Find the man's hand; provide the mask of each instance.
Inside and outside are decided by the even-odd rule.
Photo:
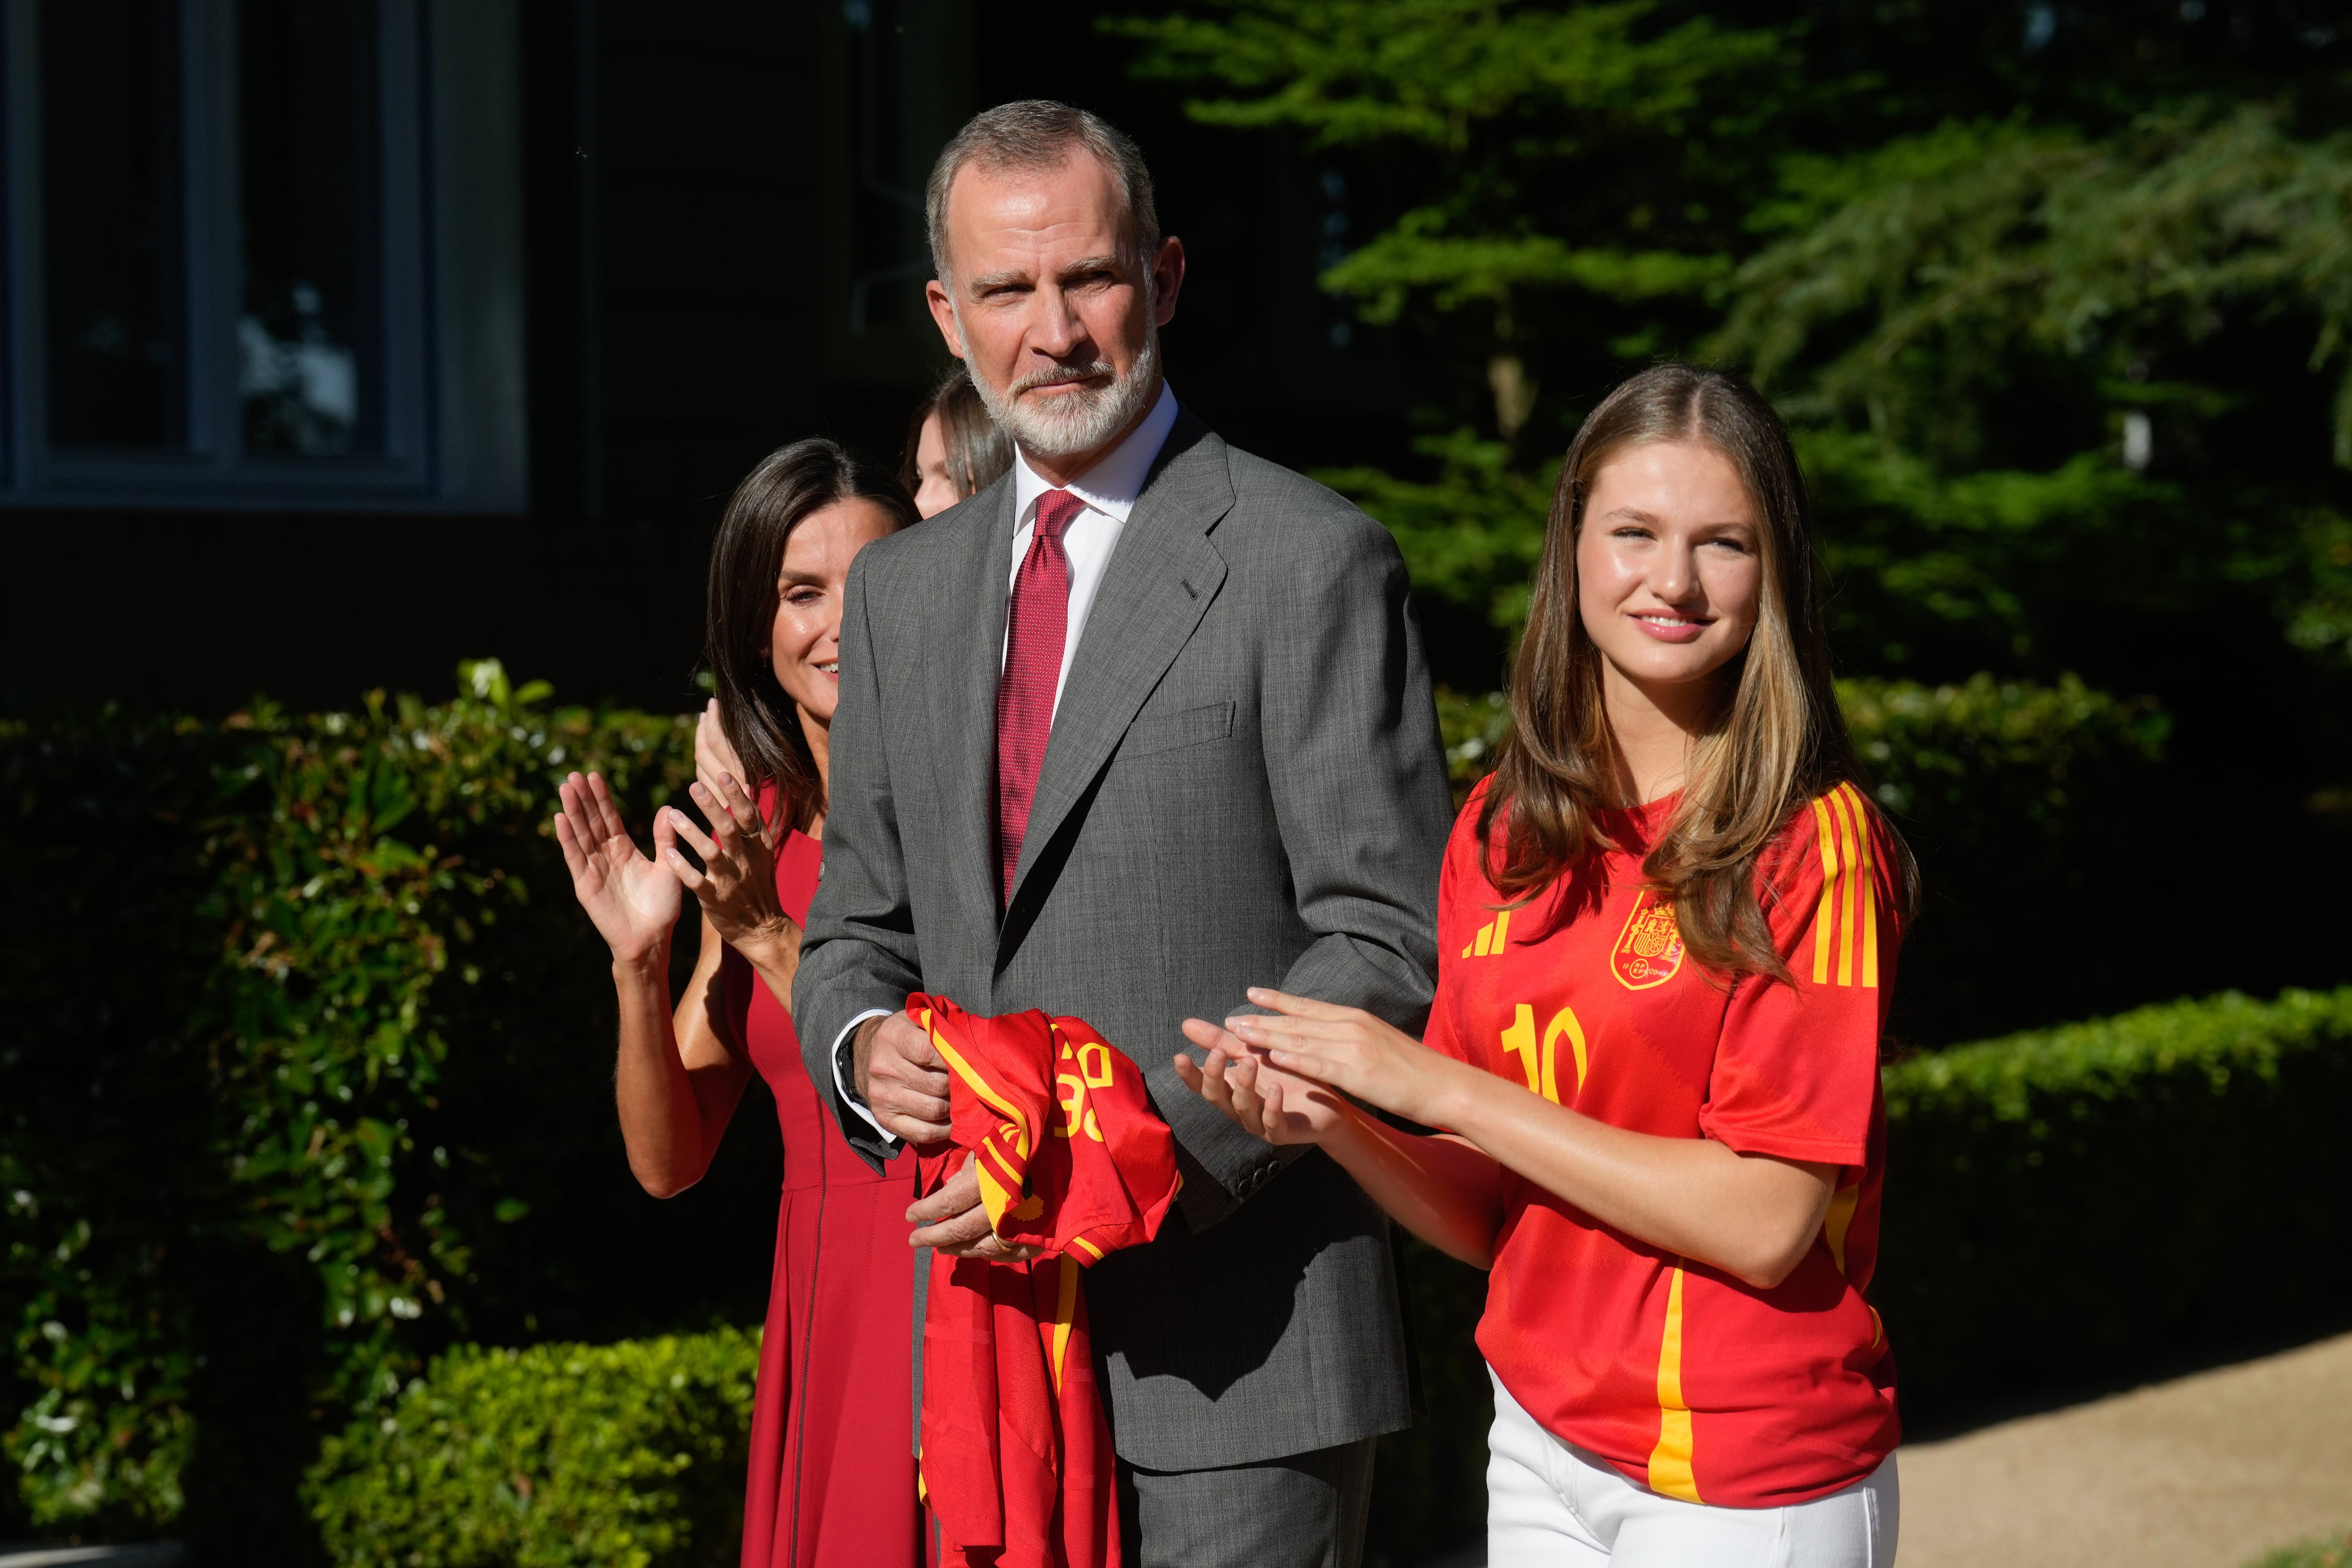
[[[860,1024],[853,1044],[854,1084],[883,1131],[913,1145],[928,1145],[946,1139],[951,1131],[948,1071],[923,1030],[900,1012]],[[977,1204],[976,1177],[969,1184],[971,1204]],[[958,1189],[952,1182],[941,1194]]]
[[[1041,1249],[1027,1245],[1009,1245],[994,1235],[982,1200],[975,1169],[969,1161],[937,1192],[909,1207],[906,1218],[919,1227],[910,1237],[911,1246],[931,1247],[952,1257],[992,1262],[1022,1262],[1037,1256]]]

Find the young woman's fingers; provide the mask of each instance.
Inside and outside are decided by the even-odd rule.
[[[1185,1019],[1181,1028],[1185,1037],[1196,1045],[1212,1051],[1222,1051],[1226,1057],[1236,1057],[1244,1054],[1246,1048],[1229,1030],[1198,1018]]]
[[[1257,1061],[1245,1056],[1234,1061],[1224,1075],[1230,1093],[1234,1119],[1248,1132],[1261,1138],[1267,1137],[1269,1124],[1265,1116],[1262,1081]]]
[[[1308,998],[1292,996],[1269,988],[1248,988],[1246,994],[1250,1001],[1275,1013],[1290,1017],[1322,1019],[1353,1019],[1366,1016],[1361,1009],[1348,1008]]]
[[[1366,1031],[1364,1022],[1359,1019],[1317,1019],[1265,1015],[1236,1015],[1227,1020],[1227,1026],[1237,1035],[1256,1044],[1286,1040],[1334,1042],[1362,1039]]]

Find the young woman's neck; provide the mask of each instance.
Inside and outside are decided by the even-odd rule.
[[[809,748],[822,799],[829,800],[829,725],[795,704],[803,736]],[[812,839],[822,841],[824,815],[821,808],[812,818],[805,831]]]
[[[1660,799],[1684,787],[1690,760],[1715,716],[1719,690],[1715,681],[1666,684],[1635,682],[1605,660],[1601,663],[1604,707],[1616,747],[1619,776],[1616,782],[1626,805],[1642,805]]]

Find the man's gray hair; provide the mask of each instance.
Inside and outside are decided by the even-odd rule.
[[[1152,181],[1139,149],[1130,138],[1094,114],[1053,100],[1034,99],[1006,103],[976,114],[946,145],[935,163],[927,186],[926,212],[929,244],[938,277],[950,277],[946,229],[946,204],[955,178],[969,163],[988,171],[1058,168],[1075,149],[1084,149],[1108,169],[1120,188],[1139,266],[1148,279],[1160,240]]]

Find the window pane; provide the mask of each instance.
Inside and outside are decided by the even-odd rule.
[[[58,446],[167,447],[184,442],[184,331],[181,228],[177,5],[171,0],[50,0],[38,10],[49,440]]]
[[[251,452],[321,455],[382,450],[373,7],[367,0],[241,0],[237,8],[243,276],[238,345],[246,446]]]

